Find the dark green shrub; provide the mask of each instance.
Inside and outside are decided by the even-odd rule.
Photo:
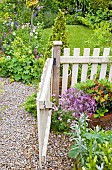
[[[91,9],[94,9],[92,10],[97,11],[99,9],[105,9],[109,7],[109,4],[111,0],[89,0],[90,2]]]

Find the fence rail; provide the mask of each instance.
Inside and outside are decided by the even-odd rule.
[[[81,70],[80,81],[82,82],[87,80],[88,78],[88,69],[89,71],[89,79],[93,79],[98,72],[99,67],[100,65],[99,78],[100,79],[104,79],[106,76],[111,83],[112,81],[112,60],[110,56],[109,58],[110,48],[105,48],[102,56],[99,56],[100,52],[100,48],[94,48],[93,55],[94,56],[90,56],[90,48],[86,48],[85,47],[83,56],[80,56],[80,48],[76,48],[75,47],[73,56],[70,56],[70,49],[65,47],[64,52],[64,56],[60,56],[60,47],[62,43],[59,41],[55,41],[54,43],[54,47],[52,53],[52,58],[48,58],[44,66],[43,73],[41,77],[41,81],[39,85],[39,88],[37,96],[37,110],[38,130],[39,150],[39,160],[40,168],[42,168],[42,161],[46,161],[46,156],[48,140],[50,131],[52,104],[51,99],[51,95],[54,94],[56,95],[56,99],[58,100],[59,94],[59,86],[60,72],[62,72],[62,80],[61,93],[62,93],[66,90],[67,90],[68,85],[68,81],[69,69],[71,73],[71,77],[70,82],[71,82],[70,86],[73,87],[76,82],[77,84],[79,72],[79,67]],[[61,63],[62,67],[60,65]]]

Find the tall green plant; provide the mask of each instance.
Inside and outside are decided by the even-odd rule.
[[[51,50],[53,46],[52,42],[56,40],[56,41],[61,40],[62,42],[62,46],[61,50],[62,50],[66,47],[68,47],[68,37],[66,29],[66,20],[64,16],[64,14],[60,9],[59,12],[54,24],[53,28],[52,29],[52,33],[48,41],[47,47],[45,53],[45,58],[47,58],[51,56]]]

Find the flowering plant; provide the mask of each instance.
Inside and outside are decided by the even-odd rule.
[[[85,91],[83,92],[86,93],[92,96],[95,100],[97,107],[96,113],[94,115],[95,118],[103,116],[107,114],[107,112],[111,114],[112,108],[112,83],[110,82],[106,79],[101,79],[103,80],[88,80],[85,82],[79,83],[74,86],[80,90],[81,90]]]
[[[68,131],[70,127],[74,122],[75,120],[81,116],[81,114],[85,113],[88,114],[94,114],[97,108],[96,106],[95,99],[90,95],[86,94],[82,91],[75,88],[69,88],[61,97],[60,95],[59,104],[58,106],[54,105],[53,110],[52,119],[52,123],[51,125],[53,129],[60,131]],[[55,103],[54,99],[53,102]]]
[[[90,95],[86,94],[82,91],[75,88],[70,88],[66,91],[65,91],[64,95],[63,93],[60,99],[60,105],[62,109],[63,110],[67,112],[70,111],[72,111],[76,117],[80,116],[81,113],[94,114],[96,110],[96,106],[95,99]]]

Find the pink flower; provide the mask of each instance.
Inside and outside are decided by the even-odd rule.
[[[75,117],[76,116],[75,111],[72,115],[72,117]]]
[[[68,119],[67,122],[68,124],[70,121],[70,119]]]
[[[63,119],[61,117],[57,117],[59,118],[57,119],[61,121]]]

